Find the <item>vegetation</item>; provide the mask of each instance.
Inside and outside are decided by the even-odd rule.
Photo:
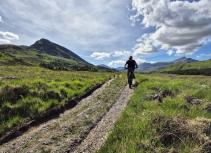
[[[211,75],[211,60],[206,60],[208,61],[204,61],[189,63],[181,63],[172,65],[160,70],[160,72],[169,73],[177,74],[190,75]]]
[[[39,66],[50,69],[55,70],[78,70],[82,71],[86,70],[93,71],[97,71],[98,69],[92,65],[72,59],[68,59],[61,57],[54,56],[46,54],[40,53],[36,51],[30,49],[15,47],[4,47],[6,48],[0,50],[0,66],[3,65],[15,65],[34,66]]]
[[[78,96],[86,92],[91,88],[96,85],[103,82],[113,75],[112,73],[84,72],[86,71],[81,72],[59,71],[54,71],[38,67],[26,66],[17,66],[0,66],[0,135],[4,134],[12,128],[34,119],[44,112],[52,108],[57,107],[64,104],[68,102],[73,98]]]
[[[137,78],[139,84],[125,111],[115,126],[112,132],[109,136],[106,143],[98,153],[110,152],[115,153],[134,153],[139,152],[148,153],[163,152],[167,153],[180,152],[184,153],[197,152],[209,152],[211,147],[210,139],[211,133],[211,81],[211,77],[201,76],[186,76],[159,74],[154,74],[146,75],[138,75]]]

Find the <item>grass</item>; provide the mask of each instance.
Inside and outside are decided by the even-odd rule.
[[[211,60],[206,60],[208,61],[202,61],[190,63],[181,63],[172,65],[167,67],[160,70],[159,70],[160,72],[169,73],[179,74],[192,75],[211,75]]]
[[[202,61],[190,63],[183,63],[172,65],[166,68],[163,68],[168,71],[177,70],[182,69],[180,70],[193,69],[198,69],[211,68],[211,60],[206,60],[208,61]]]
[[[206,150],[209,145],[205,145],[210,141],[210,133],[204,131],[209,131],[211,123],[211,113],[205,109],[211,104],[211,78],[204,76],[184,76],[160,74],[152,74],[148,75],[138,75],[137,80],[139,84],[125,111],[123,113],[121,117],[115,125],[115,127],[104,145],[100,150],[99,153],[134,153],[141,152],[145,153],[166,152],[180,152],[184,153],[195,152],[202,152],[202,149]],[[171,91],[172,95],[164,97],[162,103],[159,103],[158,100],[149,98],[153,95],[158,94],[158,87],[160,91]],[[197,105],[190,104],[186,102],[186,97],[189,96],[202,100],[203,102]]]
[[[6,47],[2,49],[0,49],[0,66],[8,65],[11,66],[17,65],[32,66],[39,66],[50,69],[55,70],[78,70],[83,71],[87,70],[92,71],[98,71],[97,67],[77,60],[75,59],[69,59],[61,57],[55,56],[54,56],[47,54],[40,53],[36,51],[29,49],[18,47]]]
[[[54,71],[38,67],[18,66],[0,66],[0,130],[0,135],[4,134],[12,128],[20,125],[39,116],[41,113],[46,111],[54,107],[65,104],[71,99],[80,95],[87,91],[94,86],[107,80],[113,75],[112,73],[92,72],[88,72],[82,71],[78,72],[62,71]]]

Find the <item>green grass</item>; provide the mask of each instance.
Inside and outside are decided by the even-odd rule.
[[[197,133],[200,129],[190,127],[186,122],[192,121],[200,124],[200,126],[205,126],[205,120],[202,125],[197,119],[211,119],[211,114],[203,109],[209,104],[211,104],[211,78],[203,76],[183,76],[159,74],[151,74],[149,75],[138,75],[137,80],[139,84],[125,111],[123,113],[121,117],[115,125],[115,127],[109,136],[105,144],[98,153],[122,153],[153,152],[151,153],[160,152],[173,152],[173,150],[184,153],[189,153],[200,148],[203,144],[197,142],[196,139],[189,139],[186,135],[180,137],[181,141],[172,143],[171,145],[165,146],[160,138],[159,131],[164,131],[169,128],[169,132],[180,130],[179,132],[188,134],[197,129]],[[165,97],[162,104],[155,100],[151,100],[147,97],[156,93],[157,92],[153,89],[158,87],[162,90],[170,90],[174,95]],[[185,96],[191,96],[202,99],[203,103],[199,105],[192,105],[185,102]],[[184,106],[188,107],[188,111]],[[208,120],[209,124],[211,124],[210,120]],[[183,125],[187,126],[181,127]]]
[[[26,122],[35,118],[45,111],[57,106],[62,105],[66,103],[71,99],[80,95],[87,91],[94,86],[107,80],[114,74],[110,73],[94,72],[79,71],[81,72],[59,71],[54,71],[38,67],[20,66],[0,66],[0,77],[5,77],[12,76],[17,78],[15,79],[0,79],[0,135],[2,135],[13,127],[18,126]]]
[[[74,59],[69,59],[61,57],[54,56],[46,54],[40,53],[36,51],[28,49],[19,48],[11,47],[6,47],[8,48],[0,49],[0,66],[8,65],[11,66],[17,65],[32,66],[39,66],[50,69],[57,70],[79,70],[83,71],[86,70],[95,71],[99,70],[95,66],[82,62],[78,61]]]
[[[185,63],[175,64],[167,67],[160,70],[159,70],[160,72],[180,74],[191,75],[211,75],[211,60],[206,60],[208,61],[202,61],[190,63]]]

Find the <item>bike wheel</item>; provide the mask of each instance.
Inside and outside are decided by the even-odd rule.
[[[131,73],[130,71],[128,74],[128,82],[130,89],[132,87],[133,75],[132,71]]]

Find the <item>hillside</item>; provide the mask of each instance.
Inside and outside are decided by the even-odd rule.
[[[211,60],[206,60],[208,61],[202,61],[190,63],[179,63],[172,65],[160,70],[160,72],[167,73],[183,74],[200,75],[200,74],[205,75],[211,75]]]
[[[137,71],[144,72],[149,72],[158,70],[169,66],[172,65],[180,63],[190,63],[197,62],[197,60],[190,58],[182,57],[173,61],[168,62],[164,62],[148,63],[146,62],[139,65],[139,67]]]
[[[46,39],[43,38],[37,41],[29,47],[32,48],[30,49],[36,50],[41,53],[43,53],[54,56],[61,57],[69,59],[72,59],[78,61],[83,62],[88,64],[88,62],[87,62],[79,56],[70,50],[64,47],[57,44]]]
[[[116,71],[116,70],[110,67],[103,64],[99,65],[97,65],[97,69],[98,68],[104,71],[112,72]]]
[[[87,62],[77,55],[71,51],[61,46],[51,42],[45,39],[41,39],[29,47],[27,46],[5,45],[0,45],[0,65],[16,65],[35,66],[39,66],[55,70],[87,70],[96,71],[97,67]]]

